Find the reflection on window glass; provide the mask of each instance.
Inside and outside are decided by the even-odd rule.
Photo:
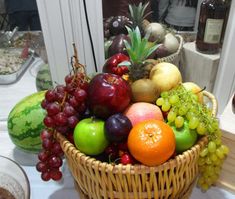
[[[159,6],[158,4],[159,10],[159,21],[160,21],[175,29],[179,31],[193,31],[193,29],[195,22],[196,11],[198,2],[198,0],[159,0]]]
[[[39,16],[37,7],[36,0],[7,0],[3,1],[5,2],[4,9],[5,7],[5,13],[7,17],[8,23],[10,30],[12,30],[17,26],[19,29],[19,31],[36,30],[41,30],[41,28]]]
[[[35,80],[36,87],[38,91],[48,89],[53,87],[52,83],[50,69],[48,63],[47,54],[43,37],[36,0],[0,0],[0,61],[0,85],[11,84],[18,83],[20,79],[22,79],[29,74],[33,76]]]
[[[133,1],[122,1],[113,0],[112,3],[105,0],[103,0],[103,23],[104,27],[105,47],[105,58],[107,59],[114,55],[118,53],[129,55],[132,60],[133,56],[129,54],[125,41],[129,41],[130,45],[134,45],[132,50],[135,50],[134,54],[141,52],[151,51],[151,48],[158,44],[162,44],[159,48],[148,56],[146,55],[145,59],[156,59],[168,56],[175,53],[178,49],[181,41],[172,34],[168,33],[175,30],[179,30],[177,26],[170,24],[165,16],[167,16],[171,6],[177,6],[181,8],[187,7],[187,9],[194,9],[196,14],[196,9],[197,1],[192,2],[187,0],[183,1],[179,1],[175,4],[173,0],[171,1],[165,1],[157,0],[159,1],[147,0],[143,1],[139,0]],[[139,28],[141,38],[143,39],[146,35],[148,35],[146,47],[143,41],[143,47],[141,41],[137,42],[137,44],[131,44],[132,37],[128,34],[127,27],[134,29]],[[188,28],[186,24],[181,23],[182,26],[180,26],[181,30],[187,30],[191,29],[195,25],[190,23]],[[170,43],[175,45],[167,45]],[[194,23],[194,18],[191,22]],[[138,35],[136,31],[134,34]],[[159,11],[161,6],[161,12]],[[164,6],[164,11],[162,12],[163,8]]]

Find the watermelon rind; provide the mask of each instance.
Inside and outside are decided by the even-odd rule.
[[[36,153],[42,149],[41,144],[40,133],[45,127],[43,123],[43,120],[47,112],[41,107],[41,101],[44,99],[46,91],[40,91],[24,98],[15,105],[8,116],[7,124],[9,136],[14,144],[20,149],[27,152]]]

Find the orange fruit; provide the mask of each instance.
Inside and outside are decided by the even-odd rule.
[[[127,145],[128,143],[128,148],[133,157],[140,162],[145,165],[150,166],[156,166],[161,164],[165,162],[172,156],[175,151],[176,144],[175,143],[175,137],[172,128],[163,121],[151,119],[152,120],[147,120],[139,123],[134,126],[130,132],[128,138]]]

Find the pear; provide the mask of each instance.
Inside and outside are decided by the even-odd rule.
[[[132,101],[135,102],[143,102],[154,103],[156,100],[158,96],[158,92],[156,92],[155,87],[153,83],[150,79],[140,79],[135,81],[131,84],[132,94]]]

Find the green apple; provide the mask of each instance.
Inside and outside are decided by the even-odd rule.
[[[109,144],[107,139],[106,139],[104,127],[104,121],[99,119],[91,118],[87,118],[82,120],[76,125],[76,126],[74,130],[74,142],[77,149],[87,155],[96,155],[101,154],[108,145]]]
[[[196,143],[197,139],[197,134],[196,130],[189,129],[187,121],[184,121],[184,126],[180,128],[176,128],[175,125],[171,125],[172,128],[175,135],[176,141],[176,151],[177,153],[181,153],[189,149]]]

